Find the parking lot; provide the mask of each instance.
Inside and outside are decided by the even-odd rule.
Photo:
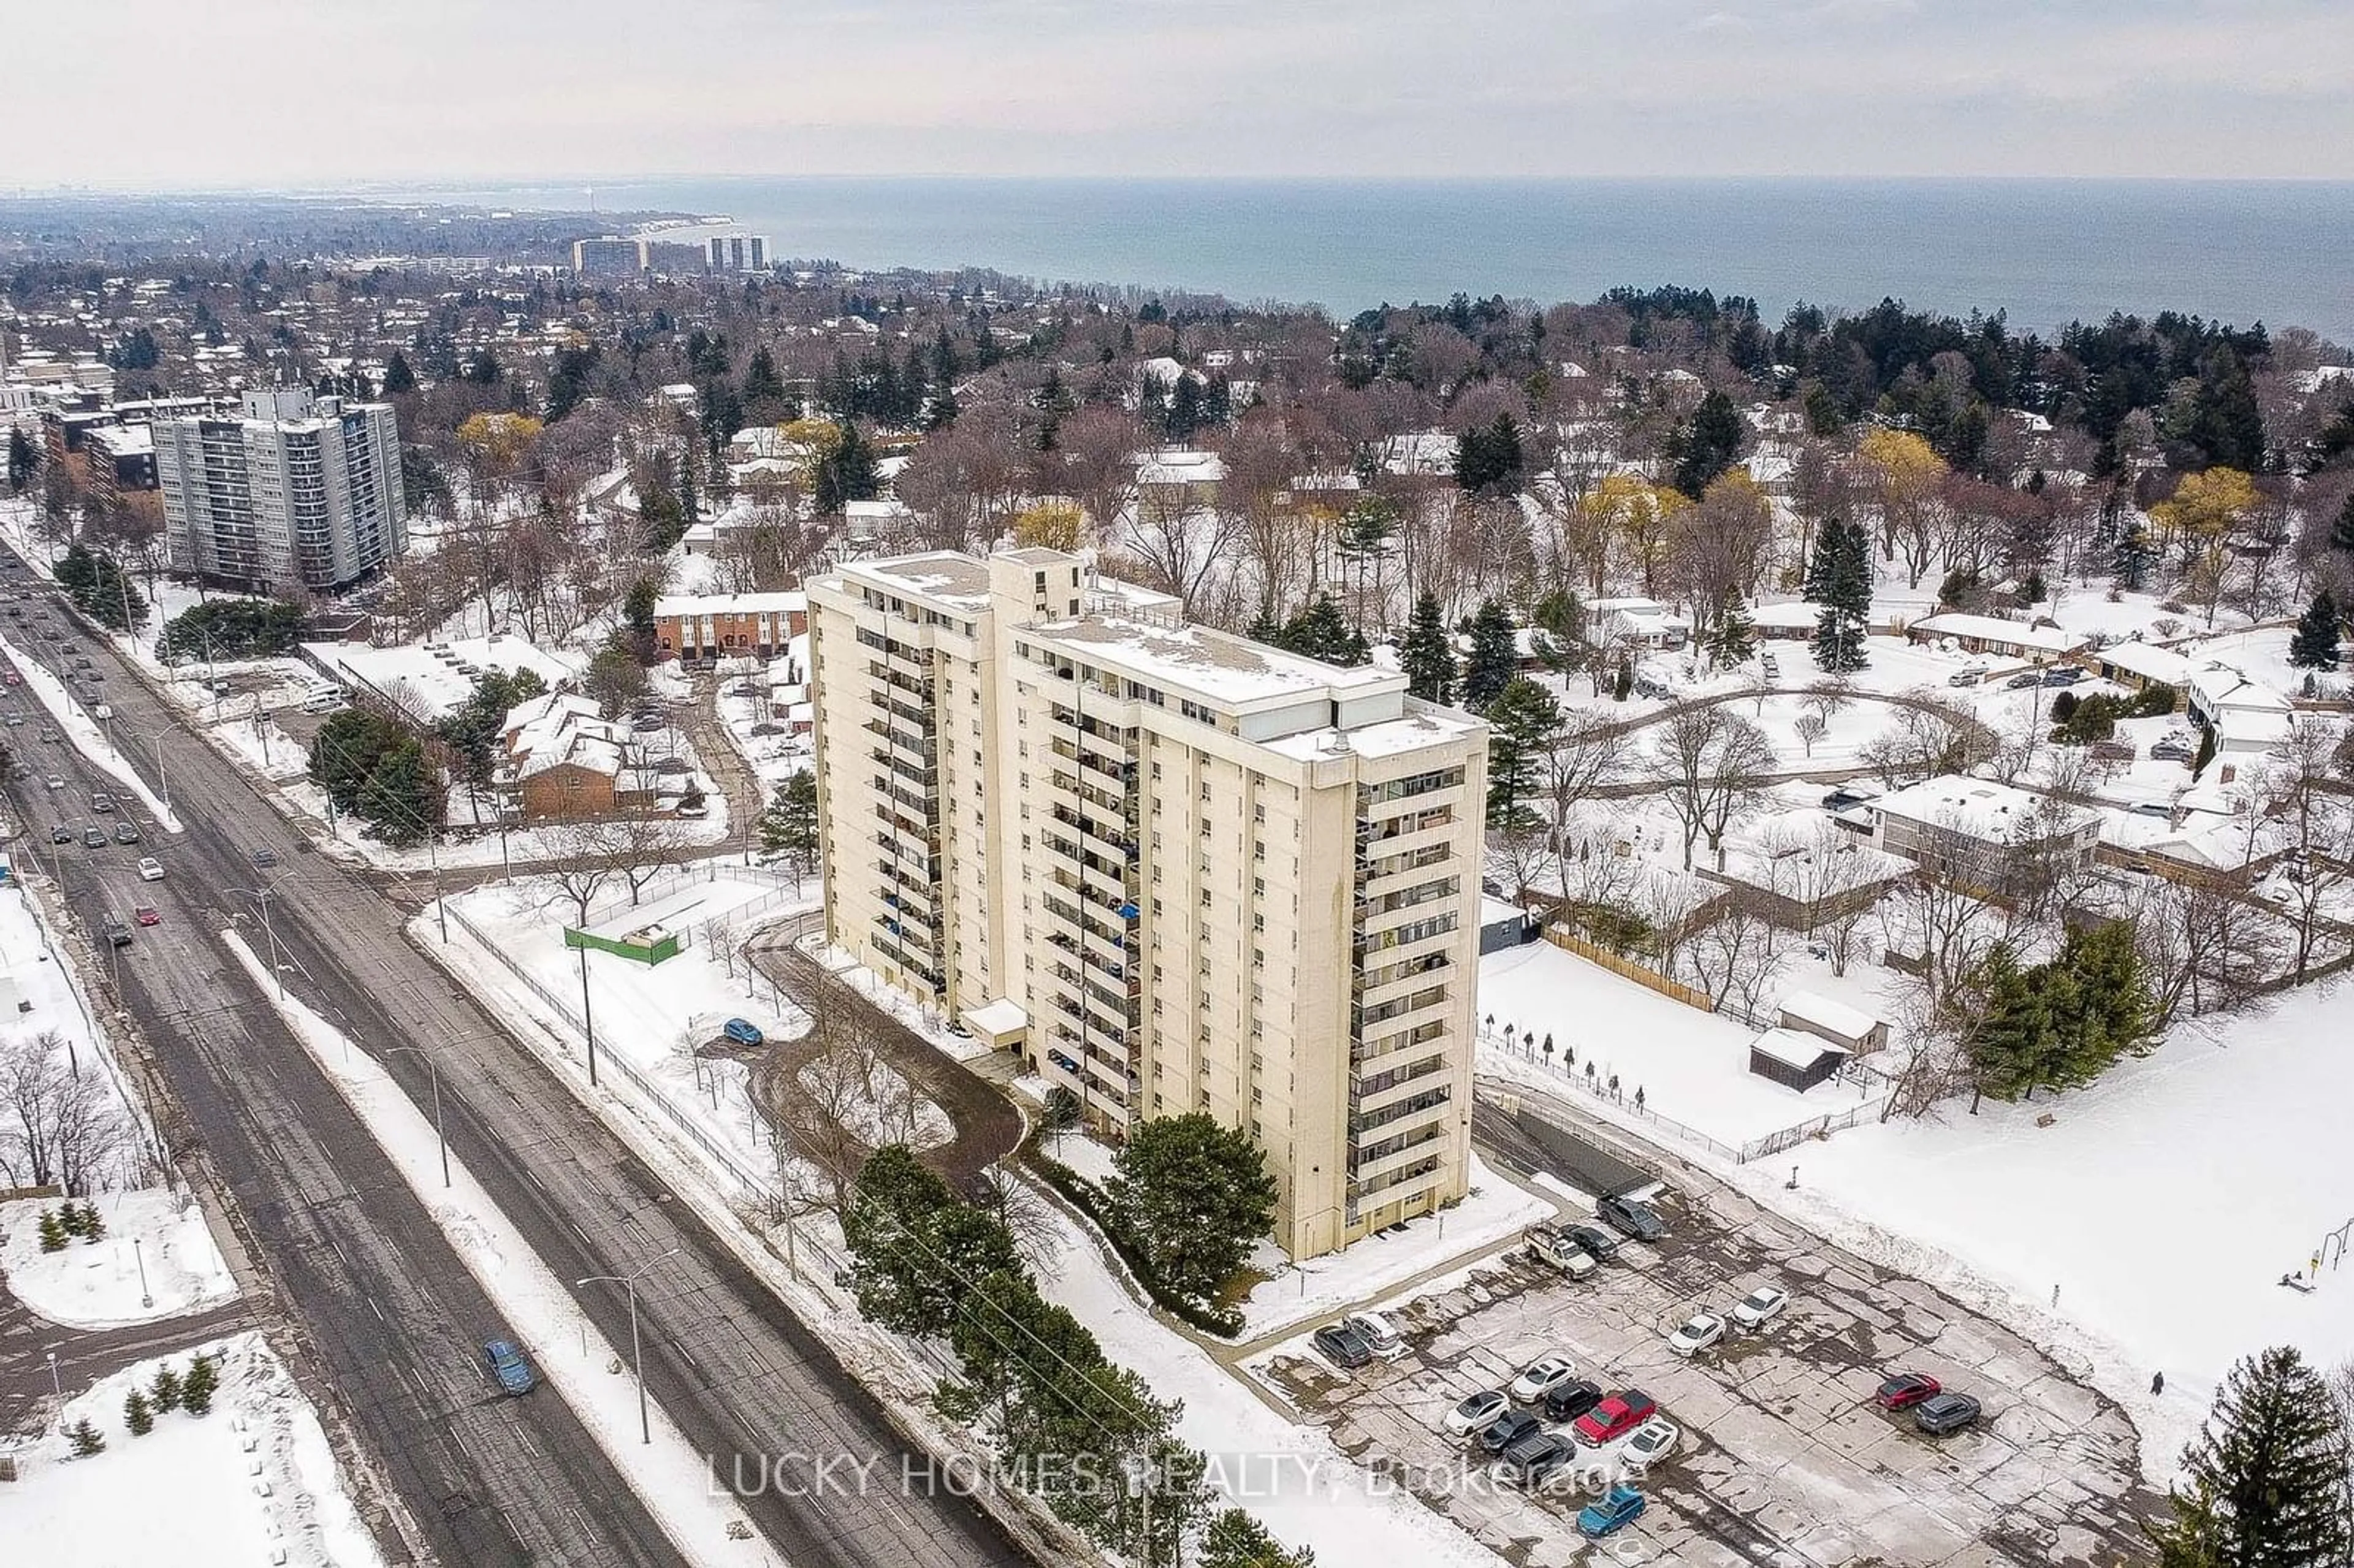
[[[2138,1519],[2158,1500],[2140,1483],[2136,1434],[2121,1412],[2023,1340],[1958,1308],[1927,1286],[1865,1266],[1721,1188],[1659,1204],[1674,1233],[1654,1247],[1629,1243],[1592,1278],[1578,1283],[1532,1262],[1499,1260],[1454,1288],[1382,1307],[1407,1340],[1406,1354],[1344,1375],[1296,1340],[1253,1368],[1360,1462],[1384,1468],[1511,1562],[1532,1566],[1579,1561],[1694,1564],[2111,1564],[2146,1558]],[[1603,1543],[1584,1542],[1571,1522],[1591,1483],[1572,1472],[1534,1498],[1455,1462],[1479,1451],[1445,1435],[1443,1419],[1466,1394],[1504,1387],[1531,1360],[1559,1352],[1606,1390],[1642,1389],[1683,1432],[1680,1447],[1639,1481],[1649,1507],[1632,1525]],[[1871,1400],[1883,1374],[1921,1371],[1982,1400],[1986,1415],[1975,1429],[1933,1440]],[[1760,1283],[1790,1289],[1790,1306],[1760,1333],[1734,1333],[1689,1361],[1668,1349],[1666,1335],[1703,1307],[1722,1313]]]

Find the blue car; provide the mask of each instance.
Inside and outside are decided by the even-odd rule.
[[[729,1018],[723,1026],[723,1033],[727,1040],[737,1044],[748,1046],[758,1046],[764,1043],[764,1033],[758,1027],[743,1018]]]
[[[531,1391],[535,1383],[534,1373],[523,1355],[511,1342],[502,1340],[493,1340],[484,1344],[482,1352],[487,1365],[507,1394],[521,1395]]]
[[[1627,1485],[1614,1485],[1603,1499],[1582,1509],[1575,1519],[1581,1533],[1590,1538],[1599,1538],[1615,1532],[1640,1515],[1646,1507],[1646,1499],[1639,1490]]]

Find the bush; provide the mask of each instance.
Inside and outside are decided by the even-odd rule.
[[[75,1457],[92,1457],[103,1451],[106,1446],[104,1436],[87,1418],[83,1418],[68,1431]]]
[[[1171,1287],[1158,1275],[1139,1241],[1128,1233],[1106,1196],[1091,1181],[1037,1150],[1034,1143],[1023,1153],[1029,1166],[1094,1224],[1155,1302],[1189,1325],[1228,1339],[1240,1335],[1246,1322],[1239,1309],[1209,1306]]]
[[[2079,704],[2079,698],[2073,691],[2062,689],[2055,694],[2049,711],[2051,718],[2057,724],[2064,724],[2072,718]]]
[[[2164,716],[2173,713],[2179,701],[2179,693],[2172,685],[2163,683],[2153,683],[2131,699],[2127,711],[2130,716]]]

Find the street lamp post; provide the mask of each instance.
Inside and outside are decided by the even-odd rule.
[[[430,1078],[434,1121],[439,1146],[442,1178],[445,1190],[451,1185],[449,1153],[444,1125],[437,1065],[422,1049],[413,1046],[387,1047],[380,1054],[388,1057],[395,1054],[408,1054],[417,1055],[427,1065]]]
[[[135,1260],[142,1287],[142,1308],[153,1308],[154,1302],[143,1266],[143,1255],[140,1238],[135,1236],[132,1238]]]
[[[598,1084],[596,1044],[588,980],[588,948],[585,943],[578,948],[584,1027],[587,1039],[589,1086],[595,1087]]]
[[[272,975],[276,982],[279,998],[283,1001],[286,993],[282,975],[282,967],[270,909],[270,899],[278,884],[288,873],[283,873],[260,888],[245,887],[230,887],[227,891],[253,896],[259,903],[270,953]]]
[[[172,731],[168,726],[151,735],[143,736],[154,747],[162,802],[167,813],[173,810],[167,773],[161,744],[162,738]]]
[[[673,1247],[629,1274],[585,1277],[576,1281],[576,1289],[599,1282],[621,1283],[627,1291],[631,1321],[632,1368],[637,1383],[642,1430],[642,1444],[651,1446],[651,1436],[645,1381],[643,1376],[638,1314],[636,1305],[636,1282],[657,1265],[676,1255],[681,1249]]]

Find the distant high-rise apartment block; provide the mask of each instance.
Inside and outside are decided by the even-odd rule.
[[[355,404],[294,388],[247,392],[238,418],[193,416],[157,419],[154,425],[155,467],[163,490],[165,533],[171,570],[257,591],[332,591],[346,587],[402,551],[407,524],[395,412],[387,403]]]
[[[640,239],[609,237],[575,240],[572,249],[572,265],[575,274],[583,278],[634,276],[645,268],[644,251]]]
[[[760,236],[728,235],[712,237],[707,240],[710,270],[725,271],[765,270],[767,267],[767,239]]]
[[[1087,1123],[1115,1140],[1147,1118],[1202,1110],[1256,1137],[1279,1185],[1277,1239],[1296,1256],[1316,1255],[1466,1192],[1487,732],[1478,720],[1410,698],[1400,672],[1327,665],[1186,621],[1171,596],[1100,578],[1076,556],[1031,547],[988,556],[938,553],[849,564],[807,587],[829,937],[915,1001],[942,1010],[1076,1097]]]

